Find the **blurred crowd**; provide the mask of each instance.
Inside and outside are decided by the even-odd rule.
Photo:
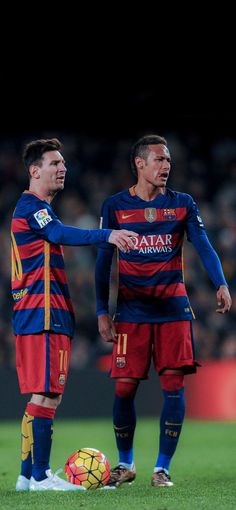
[[[190,299],[196,318],[194,325],[197,359],[236,358],[236,163],[236,139],[223,136],[213,139],[207,139],[198,133],[183,134],[171,132],[157,132],[167,138],[172,158],[172,170],[168,186],[173,189],[191,194],[198,204],[210,239],[220,257],[233,299],[232,311],[226,315],[216,314],[215,310],[217,306],[215,289],[191,244],[186,241],[184,250],[185,280]],[[1,304],[0,325],[0,365],[14,367],[14,340],[11,323],[12,303],[10,288],[10,223],[15,204],[21,192],[28,187],[28,177],[21,161],[23,144],[36,138],[57,136],[64,144],[63,154],[66,160],[67,172],[65,190],[55,198],[53,205],[60,219],[66,224],[86,228],[98,228],[101,205],[104,199],[109,195],[131,186],[134,182],[130,169],[129,160],[130,147],[135,140],[118,138],[115,140],[109,137],[91,137],[70,133],[41,132],[34,135],[0,139],[0,220],[1,238],[0,261],[0,300]],[[73,343],[71,366],[85,368],[102,356],[111,352],[111,345],[103,343],[98,334],[95,312],[94,270],[96,254],[96,247],[65,247],[65,260],[70,289],[76,315],[76,333]],[[114,269],[111,297],[111,312],[114,311],[116,292],[116,273]]]

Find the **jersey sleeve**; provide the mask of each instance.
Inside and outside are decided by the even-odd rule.
[[[222,285],[227,285],[222,266],[218,255],[209,240],[198,208],[196,204],[189,195],[189,206],[187,216],[187,223],[186,230],[188,239],[194,246],[210,278],[213,283],[217,289]]]
[[[117,222],[114,211],[114,208],[111,200],[107,200],[103,203],[100,221],[100,227],[102,228],[119,229],[120,227],[118,223]]]
[[[187,238],[190,242],[196,236],[201,235],[205,235],[206,233],[204,224],[202,219],[197,205],[194,201],[190,195],[187,195],[188,202],[187,207],[187,221],[186,228]]]
[[[114,246],[107,243],[103,243],[99,245],[97,255],[95,269],[95,278],[96,300],[96,311],[97,315],[105,314],[109,314],[109,292],[111,273],[111,269],[112,261],[114,250]],[[114,213],[111,206],[108,200],[103,203],[102,210],[100,221],[100,228],[102,229],[107,228],[118,229],[119,227],[115,220]]]
[[[78,246],[102,243],[103,242],[107,242],[111,233],[111,229],[99,230],[101,229],[87,229],[89,230],[64,225],[58,218],[50,206],[34,211],[28,219],[29,226],[41,237],[45,240],[52,243],[65,245]]]

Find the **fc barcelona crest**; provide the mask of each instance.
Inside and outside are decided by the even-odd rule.
[[[151,223],[155,221],[156,221],[157,216],[157,212],[156,208],[145,208],[144,211],[144,215],[146,220]]]
[[[116,359],[116,366],[119,368],[124,368],[126,365],[126,360],[125,356],[117,356]]]
[[[168,220],[172,221],[176,220],[176,209],[163,209],[163,218],[164,220]]]
[[[62,372],[59,376],[59,383],[60,385],[64,385],[65,383],[65,374],[62,374]]]

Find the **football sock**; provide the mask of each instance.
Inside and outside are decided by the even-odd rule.
[[[155,471],[162,469],[164,469],[168,471],[170,463],[176,448],[179,439],[185,412],[185,407],[184,388],[182,387],[181,389],[173,391],[163,390],[164,402],[163,408],[160,419],[160,429],[159,452],[156,464],[155,465]]]
[[[134,456],[133,452],[133,448],[130,449],[125,451],[119,451],[119,465],[121,465],[128,469],[132,469],[133,465],[133,456]]]
[[[134,401],[135,396],[138,384],[128,382],[118,382],[116,386],[116,392],[113,409],[113,423],[117,446],[119,453],[119,463],[128,468],[132,468],[133,458],[133,440],[136,424],[136,415]]]
[[[31,455],[32,435],[32,423],[33,417],[31,416],[25,411],[25,413],[22,420],[21,429],[22,446],[21,459],[21,475],[25,476],[26,478],[30,479],[32,471],[32,459]]]
[[[50,468],[49,462],[51,449],[53,428],[52,430],[53,420],[55,413],[54,409],[29,403],[26,408],[32,417],[32,446],[31,450],[32,460],[32,475],[36,481],[40,481],[46,478],[46,470]]]

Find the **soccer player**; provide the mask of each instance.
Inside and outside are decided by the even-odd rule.
[[[22,454],[21,473],[17,479],[16,490],[20,491],[59,490],[80,490],[81,487],[68,483],[51,471],[49,463],[52,438],[52,428],[55,411],[61,400],[67,378],[72,338],[74,329],[74,315],[64,268],[62,245],[87,245],[104,242],[113,243],[122,251],[135,247],[130,237],[134,232],[125,230],[117,231],[111,229],[99,230],[85,230],[63,225],[57,217],[50,204],[57,192],[63,190],[66,173],[65,161],[60,151],[61,142],[55,138],[51,139],[33,141],[26,146],[23,155],[24,162],[29,174],[30,185],[28,190],[23,193],[16,205],[12,220],[12,292],[14,303],[13,323],[16,340],[16,365],[21,393],[32,393],[32,397],[26,407],[22,423]]]
[[[191,323],[193,316],[184,282],[183,271],[183,245],[185,233],[196,249],[209,276],[216,288],[217,312],[222,314],[229,311],[231,304],[231,298],[219,258],[209,241],[196,204],[190,195],[173,191],[166,187],[171,165],[170,153],[165,139],[157,135],[148,135],[138,140],[131,149],[131,164],[138,181],[135,185],[106,199],[102,209],[102,228],[134,228],[139,235],[134,240],[135,248],[124,254],[120,252],[118,261],[119,283],[116,312],[113,321],[109,315],[109,284],[113,247],[104,244],[99,246],[96,265],[96,295],[99,332],[105,341],[114,343],[112,360],[111,377],[116,379],[113,412],[113,424],[119,456],[119,463],[112,471],[107,488],[115,488],[126,482],[132,482],[136,475],[133,454],[133,441],[136,423],[134,400],[140,380],[147,378],[152,357],[159,376],[164,399],[160,420],[159,448],[151,481],[152,487],[173,486],[169,473],[169,467],[178,442],[185,413],[184,378],[186,374],[195,373],[198,364],[195,359]]]

